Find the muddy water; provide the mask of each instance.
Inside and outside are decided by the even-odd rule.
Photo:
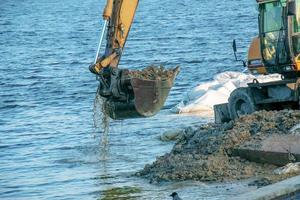
[[[0,199],[119,199],[123,197],[134,196],[138,199],[168,199],[171,192],[176,191],[185,199],[223,199],[250,189],[244,183],[222,184],[205,184],[197,182],[165,183],[158,185],[149,184],[147,180],[132,175],[146,164],[154,161],[155,157],[169,151],[174,144],[163,142],[157,139],[163,131],[171,129],[204,123],[209,119],[197,116],[186,116],[170,114],[169,109],[180,101],[184,92],[200,82],[211,80],[213,76],[223,71],[234,70],[243,71],[240,63],[233,62],[231,43],[232,39],[236,38],[240,57],[245,55],[246,47],[257,33],[255,1],[244,0],[231,2],[219,0],[203,1],[161,1],[157,0],[141,1],[120,64],[124,68],[136,69],[153,64],[169,67],[180,66],[181,70],[164,108],[157,116],[149,119],[136,119],[120,121],[110,121],[107,148],[101,148],[102,132],[95,132],[93,117],[93,103],[98,82],[88,69],[88,65],[93,61],[101,24],[100,17],[104,1],[89,0],[41,1],[28,0],[26,1],[0,1],[0,145]]]

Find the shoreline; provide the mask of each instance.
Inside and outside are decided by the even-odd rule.
[[[136,173],[137,176],[143,177],[149,179],[150,183],[157,183],[165,181],[176,181],[191,180],[209,182],[219,182],[239,180],[250,178],[257,179],[250,184],[260,187],[278,182],[287,178],[300,174],[300,172],[294,173],[275,174],[274,171],[279,167],[274,165],[261,163],[252,162],[243,158],[233,155],[233,149],[243,145],[252,141],[258,141],[275,134],[283,135],[288,134],[293,134],[289,131],[300,122],[300,111],[288,110],[280,111],[261,111],[253,113],[252,115],[244,116],[234,121],[223,124],[208,123],[195,129],[191,128],[185,129],[170,152],[157,158],[155,162],[146,165],[143,170]]]

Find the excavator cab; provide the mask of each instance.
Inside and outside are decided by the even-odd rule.
[[[271,74],[281,74],[281,76],[272,81],[264,81],[259,82],[256,78],[246,87],[241,87],[237,88],[231,93],[227,103],[216,105],[214,106],[216,122],[225,122],[259,110],[300,109],[300,19],[300,0],[257,0],[258,6],[258,18],[259,32],[258,36],[252,40],[248,53],[247,67],[252,74],[260,74],[264,75]]]
[[[259,15],[259,37],[254,39],[253,40],[250,46],[248,54],[248,67],[251,73],[268,74],[278,73],[288,78],[297,77],[300,75],[300,34],[300,0],[257,0]]]
[[[107,0],[107,3],[103,13],[104,25],[101,35],[95,60],[93,64],[89,67],[90,71],[95,74],[100,84],[98,90],[99,95],[103,98],[104,107],[103,111],[113,119],[121,119],[143,117],[149,117],[155,115],[163,106],[173,85],[175,78],[179,71],[178,67],[169,70],[159,67],[150,66],[145,69],[132,71],[125,69],[119,69],[118,67],[120,60],[133,20],[139,0]],[[106,46],[104,54],[100,57],[98,56],[102,40],[106,31]]]

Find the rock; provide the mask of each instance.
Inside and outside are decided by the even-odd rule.
[[[165,141],[171,141],[179,139],[184,135],[184,130],[182,129],[176,129],[174,130],[170,130],[165,132],[160,136],[160,140]]]
[[[274,170],[274,173],[280,175],[284,174],[288,174],[299,173],[300,171],[300,162],[296,162],[298,163],[289,163],[283,167],[281,167],[277,169]]]
[[[256,186],[258,188],[266,186],[272,184],[272,181],[267,178],[259,178],[261,179],[257,179],[249,183],[248,186]]]

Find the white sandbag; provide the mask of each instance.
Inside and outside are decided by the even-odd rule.
[[[171,109],[172,112],[179,113],[185,113],[196,112],[200,113],[203,111],[213,110],[213,106],[217,104],[227,103],[231,92],[237,88],[242,87],[247,87],[247,83],[253,82],[254,79],[256,79],[260,82],[267,82],[271,81],[280,80],[281,76],[277,74],[264,76],[264,75],[255,76],[253,75],[237,72],[227,71],[229,72],[224,72],[216,75],[213,80],[208,82],[202,83],[195,87],[185,94],[182,101],[177,105]]]
[[[207,91],[212,89],[215,86],[220,84],[216,81],[212,81],[210,82],[204,83],[199,85],[195,87],[184,96],[184,101],[192,101],[197,99],[204,95]]]

